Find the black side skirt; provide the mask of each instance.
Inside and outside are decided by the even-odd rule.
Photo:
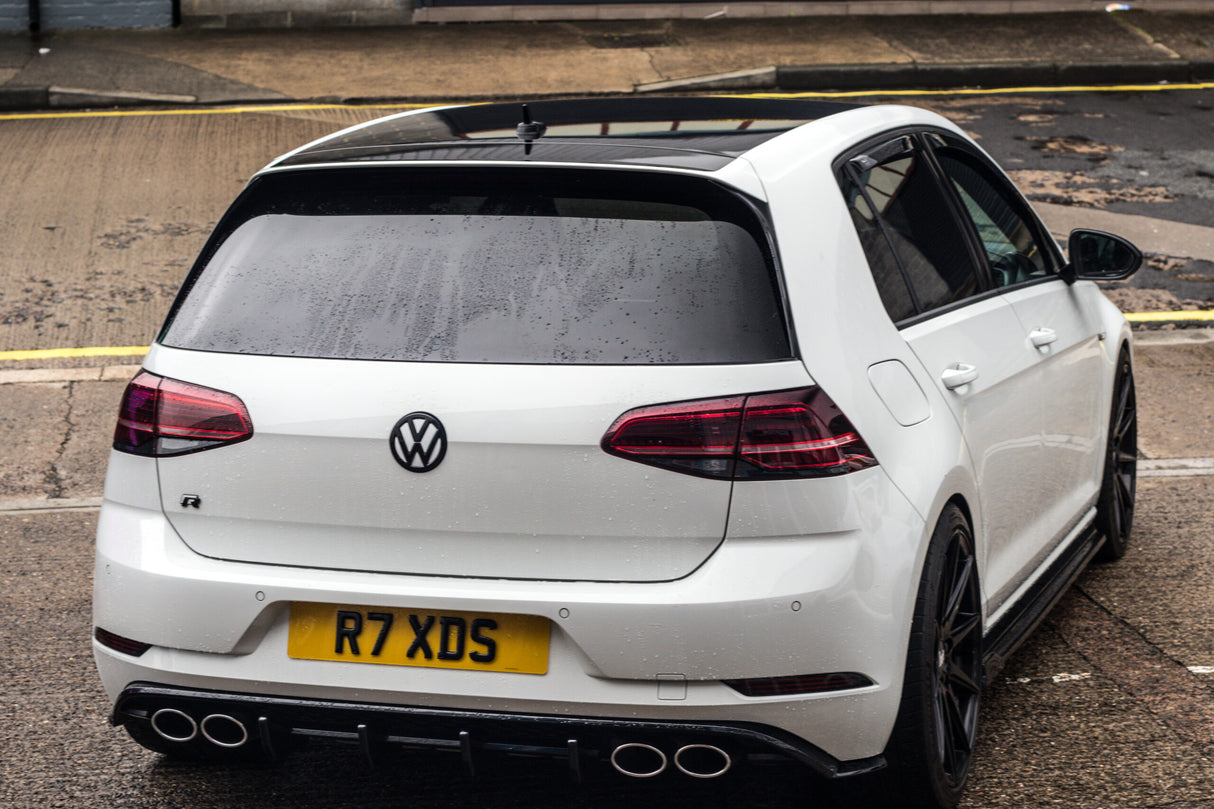
[[[1066,550],[1048,569],[1038,581],[986,635],[984,646],[984,679],[987,684],[998,674],[1010,656],[1041,622],[1085,569],[1103,543],[1104,538],[1092,522],[1077,535]]]

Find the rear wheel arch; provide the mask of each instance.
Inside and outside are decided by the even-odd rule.
[[[954,495],[945,502],[932,526],[915,590],[915,601],[909,631],[897,718],[885,748],[886,768],[848,785],[853,789],[845,798],[846,805],[871,809],[878,806],[902,809],[945,809],[956,805],[966,782],[976,737],[982,680],[982,607],[969,500]]]

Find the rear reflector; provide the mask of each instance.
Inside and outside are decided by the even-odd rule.
[[[103,645],[107,647],[128,655],[136,657],[140,656],[151,648],[151,644],[144,643],[126,638],[110,632],[99,627],[95,627],[94,638]]]
[[[728,479],[785,479],[839,475],[876,465],[877,461],[854,427],[825,392],[815,386],[795,390],[643,407],[626,412],[613,423],[600,443],[605,452],[638,462],[699,476]]]
[[[243,402],[233,394],[158,376],[141,370],[124,391],[114,438],[113,449],[134,454],[155,457],[179,455],[246,440],[253,435],[252,423]]]
[[[819,693],[865,687],[875,684],[870,678],[864,675],[852,672],[802,675],[768,678],[759,678],[723,681],[727,685],[745,696],[752,697],[779,696],[812,693]]]

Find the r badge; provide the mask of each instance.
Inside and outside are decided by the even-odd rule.
[[[431,414],[419,411],[411,413],[401,418],[392,429],[390,436],[390,449],[395,460],[408,471],[421,473],[430,471],[441,463],[445,455],[447,440],[445,430],[441,422]]]

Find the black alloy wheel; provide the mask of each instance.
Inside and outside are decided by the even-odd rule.
[[[953,807],[960,799],[970,768],[977,734],[982,682],[982,627],[981,598],[972,530],[963,511],[951,503],[940,517],[932,536],[920,583],[909,645],[902,699],[895,727],[886,751],[889,767],[880,779],[884,782],[882,804],[892,801],[899,807]]]
[[[1097,526],[1106,538],[1096,557],[1099,561],[1113,561],[1122,557],[1126,551],[1132,524],[1136,493],[1137,437],[1137,418],[1135,385],[1128,349],[1124,348],[1120,352],[1114,384],[1102,484],[1097,509]]]
[[[954,524],[944,560],[944,568],[936,607],[935,724],[938,757],[946,779],[952,784],[962,784],[967,776],[976,737],[981,675],[981,614],[977,572],[972,538],[963,520]]]

